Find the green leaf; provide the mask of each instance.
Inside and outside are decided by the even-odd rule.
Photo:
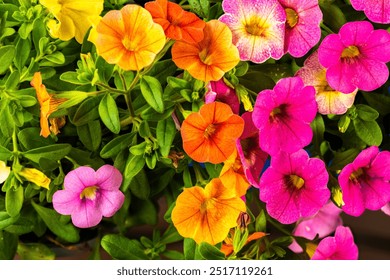
[[[346,19],[344,14],[340,8],[337,5],[324,3],[320,7],[322,11],[323,15],[323,22],[328,26],[336,33],[338,32],[341,27],[342,26],[346,23]]]
[[[20,39],[16,45],[16,54],[17,54],[14,59],[15,66],[20,70],[18,71],[22,71],[30,55],[31,43],[29,39]]]
[[[195,259],[196,243],[192,238],[185,238],[183,242],[183,248],[184,256],[186,260],[193,260]]]
[[[32,31],[32,34],[33,42],[35,50],[39,50],[39,39],[45,37],[47,33],[46,28],[46,26],[42,18],[36,18],[34,22],[34,27]]]
[[[45,245],[41,243],[31,243],[27,244],[19,243],[17,248],[17,252],[21,259],[24,260],[54,260],[55,258],[55,253],[49,248]]]
[[[171,147],[172,144],[176,134],[176,129],[175,124],[172,118],[166,118],[166,119],[159,121],[157,125],[156,131],[156,135],[159,145],[162,157],[167,157],[169,154]]]
[[[381,129],[376,121],[365,121],[359,118],[355,118],[353,122],[357,136],[367,144],[367,145],[372,146],[380,146],[383,138]]]
[[[116,103],[114,99],[110,94],[106,94],[103,98],[99,104],[98,110],[99,112],[100,117],[103,122],[108,129],[115,134],[118,134],[120,131],[120,122],[118,109]]]
[[[87,149],[92,151],[96,151],[100,147],[102,136],[100,121],[96,120],[81,126],[77,126],[77,133],[80,139],[80,140]]]
[[[32,201],[32,205],[38,214],[42,219],[50,230],[60,238],[67,242],[74,243],[78,242],[80,238],[78,230],[74,227],[71,223],[65,224],[60,221],[62,216],[52,209],[46,208],[37,204]]]
[[[190,0],[188,1],[192,8],[194,12],[203,18],[207,18],[209,13],[209,1],[207,0]]]
[[[54,144],[55,143],[53,139],[49,137],[47,138],[40,136],[40,128],[36,127],[27,127],[19,132],[17,136],[19,141],[25,149],[29,150]]]
[[[379,113],[373,108],[367,105],[363,104],[358,104],[355,106],[359,118],[365,121],[373,121],[375,120],[379,117]]]
[[[152,121],[156,121],[156,122],[167,118],[170,117],[175,108],[173,102],[170,102],[168,106],[164,106],[166,107],[164,112],[162,113],[157,113],[154,109],[150,107],[147,109],[141,112],[141,117],[145,120]]]
[[[174,77],[168,77],[167,79],[168,85],[174,89],[190,89],[192,88],[190,83],[187,81],[186,80]]]
[[[6,232],[0,230],[0,259],[3,260],[11,260],[15,258],[16,250],[17,252],[18,240],[18,236],[10,233]],[[0,220],[1,222],[1,217]]]
[[[69,72],[65,72],[60,75],[60,80],[73,84],[78,85],[86,85],[90,84],[90,81],[80,81],[78,78],[78,73],[71,71],[67,71]]]
[[[15,56],[16,50],[15,46],[13,45],[8,45],[0,47],[0,62],[1,60],[0,67],[0,74],[2,74],[6,72],[11,64]]]
[[[126,134],[122,135],[121,135],[113,139],[104,146],[100,152],[100,156],[103,158],[110,158],[114,157],[121,151],[125,149],[130,146],[134,138],[135,134],[135,132],[134,132]]]
[[[151,76],[143,76],[140,83],[141,92],[146,101],[155,111],[159,113],[163,113],[164,111],[164,105],[162,97],[163,92],[162,87],[159,81],[155,78]]]
[[[385,115],[389,113],[390,113],[390,97],[387,95],[377,93],[373,92],[362,92],[364,98],[370,106],[376,109],[380,114]]]
[[[330,164],[329,169],[329,170],[334,171],[340,170],[344,168],[345,166],[353,161],[359,153],[361,151],[358,149],[353,148],[342,152],[336,152],[334,153],[334,157]]]
[[[0,211],[0,231],[15,223],[18,220],[19,216],[20,215],[12,217],[8,215],[8,213],[4,211]]]
[[[72,147],[72,148],[68,156],[74,160],[80,165],[88,165],[95,169],[95,170],[99,168],[103,165],[105,164],[104,160],[98,156],[94,153],[89,152],[85,151]]]
[[[259,214],[256,218],[255,223],[255,228],[256,232],[266,232],[266,227],[267,221],[266,216],[264,210],[261,210]]]
[[[218,248],[205,242],[201,242],[199,246],[199,252],[202,257],[207,260],[224,260],[225,258],[225,254],[221,252]]]
[[[89,98],[85,100],[84,100],[78,108],[72,119],[72,122],[77,126],[83,125],[91,121],[95,120],[99,118],[99,112],[98,107],[101,99],[102,98],[98,96],[96,97]]]
[[[104,236],[101,241],[101,245],[106,252],[115,259],[122,260],[143,260],[148,259],[146,253],[145,255],[144,249],[142,245],[139,241],[135,240],[131,240],[125,237],[118,235],[114,234],[110,234]]]
[[[112,75],[114,68],[114,66],[116,65],[107,63],[101,56],[99,56],[96,61],[95,66],[98,71],[99,79],[103,82],[108,83]]]
[[[0,146],[0,160],[2,161],[6,161],[10,159],[12,155],[12,152],[10,151],[6,148],[2,146]]]
[[[129,182],[141,171],[145,164],[145,160],[142,155],[132,156],[134,155],[130,156],[127,162],[124,173],[125,181]],[[124,181],[124,186],[125,184],[125,182]]]
[[[26,152],[22,153],[24,157],[29,159],[33,161],[34,162],[39,163],[40,159],[43,158],[52,159],[50,160],[56,161],[61,159],[68,155],[72,148],[73,147],[69,144],[53,144],[55,145],[51,145],[39,148],[32,149]]]
[[[129,187],[132,194],[137,197],[144,200],[148,199],[150,194],[150,187],[148,179],[145,171],[143,170],[142,170],[132,179]],[[124,190],[122,191],[127,191],[125,190]]]
[[[8,214],[12,217],[18,216],[22,208],[24,199],[24,191],[22,186],[17,186],[16,188],[10,187],[7,191],[5,196],[6,208]]]
[[[8,90],[15,90],[19,86],[20,80],[20,74],[18,70],[17,70],[13,72],[12,72],[9,76],[6,82],[5,87]],[[34,99],[35,101],[32,105],[34,105],[36,102],[36,100],[33,96],[27,96],[30,98]],[[21,105],[24,107],[28,107],[30,106],[25,106]],[[18,95],[17,97],[19,97]]]
[[[310,125],[313,131],[313,139],[312,141],[314,149],[317,153],[320,152],[320,146],[322,142],[324,139],[325,125],[321,114],[317,114],[315,118]]]
[[[64,54],[61,52],[58,51],[51,54],[44,56],[44,60],[45,59],[51,63],[43,62],[39,64],[42,66],[56,66],[64,64],[66,60]]]

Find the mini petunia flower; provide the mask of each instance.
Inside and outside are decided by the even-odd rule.
[[[314,46],[319,42],[321,35],[320,23],[322,20],[322,13],[318,4],[318,0],[278,0],[286,12],[286,20],[285,37],[284,50],[289,53],[294,57],[302,57]]]
[[[338,115],[343,114],[354,104],[355,97],[358,91],[356,88],[352,93],[346,94],[335,90],[330,87],[326,79],[326,70],[320,63],[318,59],[318,52],[316,51],[305,60],[304,65],[301,69],[297,71],[296,76],[301,77],[305,85],[312,86],[315,88],[316,92],[315,98],[318,106],[318,112],[325,115],[330,114],[334,114]]]
[[[48,23],[49,32],[54,38],[58,38],[64,41],[68,41],[74,37],[81,44],[85,35],[90,27],[98,22],[100,18],[99,16],[103,9],[104,0],[85,0],[81,1],[75,0],[40,0],[39,2],[44,6],[53,14],[56,19],[50,20]]]
[[[36,185],[40,187],[42,187],[48,190],[51,182],[51,179],[49,178],[42,172],[41,171],[34,168],[23,168],[22,170],[18,172],[18,175],[22,176],[24,179],[35,184]]]
[[[314,260],[358,260],[358,248],[354,242],[354,239],[351,231],[349,227],[339,226],[336,230],[334,237],[327,237],[320,241],[311,259]]]
[[[236,143],[238,153],[247,179],[251,185],[257,188],[259,187],[259,178],[268,157],[268,154],[262,150],[259,146],[259,131],[253,123],[252,118],[252,112],[246,112],[241,116],[245,123],[244,130],[242,134]]]
[[[360,11],[364,11],[364,12],[368,19],[372,21],[377,23],[386,24],[390,23],[390,2],[387,0],[350,0],[352,7],[356,10]]]
[[[270,58],[279,59],[284,55],[284,33],[286,17],[286,13],[277,0],[224,0],[221,5],[225,13],[218,19],[227,24],[232,31],[233,35],[233,43],[237,46],[240,55],[240,59],[244,61],[248,60],[257,63],[261,63]]]
[[[365,91],[372,91],[382,86],[388,80],[389,72],[386,63],[390,61],[390,35],[388,31],[384,30],[375,30],[370,22],[366,21],[347,22],[342,26],[338,34],[331,34],[324,38],[318,50],[318,57],[321,64],[327,69],[326,76],[329,84],[333,89],[344,93],[348,93],[352,92],[358,88]]]
[[[110,165],[104,165],[96,171],[89,167],[84,166],[74,169],[65,176],[64,183],[64,189],[54,193],[53,198],[53,206],[56,211],[63,215],[71,215],[72,223],[79,228],[87,228],[95,226],[102,220],[102,216],[107,217],[113,216],[121,207],[125,198],[124,194],[119,189],[122,182],[122,175],[116,168]]]
[[[206,23],[193,13],[185,11],[181,6],[175,3],[165,0],[158,0],[154,1],[145,3],[145,8],[150,12],[155,22],[162,26],[167,37],[175,40],[182,41],[189,43],[196,43],[202,40],[204,36],[203,31]]]
[[[130,4],[125,6],[120,10],[112,10],[106,13],[97,26],[92,40],[96,46],[98,54],[104,58],[109,64],[116,64],[124,70],[140,70],[149,65],[153,62],[157,54],[161,51],[165,44],[166,38],[163,30],[161,26],[153,21],[152,17],[147,10],[137,5]]]
[[[379,151],[378,147],[372,146],[360,152],[360,153],[352,163],[346,165],[341,171],[338,177],[338,180],[342,191],[344,204],[342,208],[345,213],[354,216],[360,216],[366,209],[375,211],[380,209],[390,201],[390,151]]]
[[[290,153],[294,152],[310,144],[313,134],[310,123],[315,117],[317,112],[317,105],[315,99],[315,89],[311,86],[304,86],[302,79],[298,77],[283,78],[276,84],[273,90],[263,90],[257,97],[252,117],[254,125],[259,129],[259,144],[262,150],[270,154],[271,156],[283,151]]]
[[[181,133],[184,151],[194,160],[198,162],[210,162],[216,164],[224,161],[235,151],[235,142],[242,132],[244,127],[244,122],[240,116],[233,114],[233,113],[229,105],[219,102],[213,102],[202,106],[199,112],[190,114],[184,121],[181,128]]]
[[[240,106],[238,97],[235,90],[226,84],[223,79],[221,79],[217,81],[212,81],[208,83],[207,87],[207,91],[205,95],[205,104],[210,103],[215,101],[219,101],[228,104],[231,108],[234,114],[239,114],[239,112]]]
[[[190,43],[179,41],[174,43],[172,50],[172,59],[179,68],[186,70],[195,78],[206,82],[220,80],[224,74],[234,68],[240,60],[237,48],[232,43],[232,34],[228,27],[223,23],[216,20],[210,20],[206,25],[204,29],[204,36],[203,40],[197,43]]]
[[[185,188],[183,192],[177,198],[175,207],[173,209],[171,217],[174,225],[181,236],[188,238],[193,238],[197,243],[206,242],[214,245],[224,240],[227,236],[231,228],[237,225],[237,219],[241,213],[246,211],[245,203],[240,198],[236,196],[234,189],[230,189],[224,186],[219,178],[215,178],[210,181],[204,189],[197,186],[189,188]]]
[[[35,88],[37,97],[40,107],[40,122],[41,130],[40,135],[46,138],[50,135],[51,131],[55,134],[59,134],[59,130],[65,123],[64,118],[49,118],[50,114],[56,111],[59,105],[68,100],[64,98],[56,98],[54,94],[49,94],[46,89],[45,85],[42,84],[42,78],[40,72],[35,72],[32,80],[30,84]]]
[[[316,213],[326,204],[330,197],[330,192],[327,187],[328,180],[329,176],[326,170],[324,162],[317,158],[310,158],[305,150],[300,150],[294,153],[289,154],[282,152],[272,157],[270,167],[265,170],[260,180],[260,200],[266,203],[266,209],[270,216],[284,224],[290,224],[295,222],[302,218],[310,217]]]
[[[7,179],[10,173],[11,169],[11,168],[6,165],[6,162],[0,160],[0,184],[4,183]]]

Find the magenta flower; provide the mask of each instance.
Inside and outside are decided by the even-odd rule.
[[[360,216],[366,209],[371,210],[379,210],[390,201],[390,151],[385,151],[379,152],[378,147],[372,146],[360,152],[353,162],[345,166],[339,175],[338,179],[342,192],[344,204],[342,208],[345,213],[354,216]]]
[[[354,103],[355,97],[358,91],[357,89],[351,93],[348,94],[342,93],[331,88],[328,83],[326,79],[326,70],[320,63],[318,59],[318,52],[316,51],[306,59],[304,65],[301,69],[296,72],[296,76],[301,77],[305,85],[309,85],[314,87],[316,91],[316,95],[315,97],[318,107],[318,112],[325,115],[330,114],[338,114],[336,115],[344,114]]]
[[[353,8],[359,11],[364,11],[364,12],[368,19],[374,22],[379,23],[385,24],[390,23],[390,2],[387,0],[350,0],[351,3]]]
[[[276,84],[273,90],[265,90],[259,93],[255,105],[252,117],[255,125],[259,130],[259,144],[262,150],[270,154],[271,156],[283,151],[290,153],[294,152],[310,144],[313,134],[310,123],[315,117],[317,112],[317,105],[315,99],[315,89],[311,86],[304,86],[302,79],[298,77],[283,78]]]
[[[66,175],[64,181],[64,190],[60,190],[54,193],[53,198],[53,207],[59,213],[65,215],[71,215],[72,223],[79,228],[87,228],[95,226],[102,220],[102,216],[107,217],[113,216],[121,207],[125,198],[124,194],[119,189],[122,182],[122,175],[116,168],[110,165],[104,165],[95,172],[92,168],[83,166],[73,170]]]
[[[278,59],[282,57],[284,53],[284,31],[286,16],[284,9],[277,0],[223,0],[222,7],[225,13],[218,19],[223,22],[232,30],[233,36],[233,44],[237,46],[240,55],[240,59],[244,61],[249,60],[256,63],[261,63],[270,58]]]
[[[212,81],[208,83],[207,87],[207,91],[205,95],[205,102],[206,104],[211,103],[215,101],[220,101],[220,102],[228,104],[231,108],[234,114],[239,114],[239,112],[240,106],[238,97],[234,89],[230,87],[225,83],[223,79],[218,80],[220,81]]]
[[[284,50],[289,53],[294,57],[302,57],[314,46],[319,42],[321,35],[320,23],[322,20],[322,13],[318,4],[318,0],[278,0],[285,10],[286,14],[285,41]]]
[[[290,154],[283,152],[271,157],[271,166],[262,174],[260,182],[260,200],[266,203],[266,208],[269,215],[284,224],[289,224],[297,221],[302,218],[309,217],[318,212],[327,202],[330,196],[330,192],[327,187],[328,180],[329,176],[326,170],[324,162],[317,158],[310,158],[304,149],[302,149],[294,153]]]
[[[241,116],[244,120],[245,124],[243,133],[236,143],[237,149],[243,168],[246,177],[249,183],[254,187],[259,188],[259,179],[261,172],[268,157],[268,154],[261,150],[259,146],[259,132],[253,123],[252,118],[252,112],[246,112]]]
[[[351,231],[349,227],[339,226],[336,230],[334,237],[327,237],[320,241],[311,259],[314,260],[358,260],[358,249],[356,245]]]
[[[319,61],[327,70],[326,75],[329,85],[334,89],[341,92],[348,93],[352,92],[358,88],[362,90],[369,91],[375,90],[384,84],[388,80],[389,72],[386,63],[390,61],[390,35],[388,31],[384,30],[374,30],[372,24],[367,21],[359,21],[355,22],[349,22],[343,25],[338,34],[331,34],[324,38],[319,48]]]

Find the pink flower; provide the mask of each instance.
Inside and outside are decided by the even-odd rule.
[[[280,59],[284,53],[284,28],[286,19],[286,15],[283,8],[277,0],[223,0],[222,7],[225,13],[219,20],[223,22],[232,30],[233,36],[233,42],[238,48],[241,61],[249,60],[256,63],[262,63],[271,57],[275,59]]]
[[[327,237],[320,241],[315,252],[311,259],[314,260],[358,260],[358,249],[356,245],[351,231],[349,227],[340,226],[336,228],[335,237]]]
[[[271,156],[283,151],[290,153],[294,152],[310,144],[313,134],[310,123],[315,117],[317,112],[317,105],[315,99],[315,89],[311,86],[304,86],[302,79],[298,77],[283,78],[276,84],[273,90],[264,90],[260,92],[257,98],[252,116],[254,124],[259,130],[259,143],[262,150],[270,154]]]
[[[284,224],[288,224],[296,222],[301,218],[310,217],[319,211],[326,203],[329,199],[330,195],[327,185],[329,176],[326,170],[324,162],[317,158],[310,158],[304,149],[302,149],[294,153],[290,154],[282,152],[279,154],[271,157],[271,166],[262,174],[260,182],[260,200],[266,203],[266,208],[269,215]]]
[[[379,23],[385,24],[390,23],[390,2],[387,0],[350,0],[351,3],[353,8],[359,11],[364,11],[364,12],[368,19],[374,22]]]
[[[344,167],[339,175],[338,179],[342,192],[344,204],[342,208],[345,213],[354,216],[360,216],[366,209],[371,210],[379,210],[390,201],[390,151],[385,151],[379,152],[378,147],[373,146],[362,151],[355,159],[352,163],[348,164]]]
[[[320,46],[318,55],[320,63],[327,69],[326,75],[329,85],[334,89],[341,92],[348,93],[352,92],[358,88],[362,90],[369,91],[375,90],[381,86],[387,81],[389,73],[386,63],[390,61],[390,35],[388,31],[384,30],[374,30],[372,24],[367,21],[358,21],[356,22],[349,22],[343,25],[338,34],[332,34],[325,37]]]
[[[71,215],[72,222],[76,227],[85,228],[96,226],[102,220],[102,216],[107,217],[113,216],[121,207],[125,198],[124,194],[119,189],[122,182],[122,175],[116,168],[110,165],[104,165],[95,172],[92,168],[83,166],[75,169],[70,172],[65,176],[64,185],[64,190],[60,190],[54,193],[53,198],[53,207],[59,213],[65,215]]]
[[[284,50],[289,53],[294,57],[302,57],[314,46],[319,42],[321,35],[320,23],[322,20],[322,13],[318,4],[318,0],[278,0],[285,10],[286,14],[286,18],[285,39]]]
[[[328,83],[326,79],[326,70],[320,63],[318,59],[318,52],[316,51],[306,59],[304,65],[301,69],[297,71],[296,76],[301,77],[305,85],[309,85],[314,87],[316,91],[316,95],[315,97],[318,107],[318,112],[325,115],[330,114],[338,114],[336,115],[344,114],[354,103],[355,97],[358,91],[357,89],[351,93],[348,94],[342,93],[331,88]]]
[[[223,79],[218,80],[220,81],[212,81],[208,83],[207,87],[207,91],[205,95],[205,102],[206,104],[211,103],[215,101],[220,101],[220,102],[228,104],[231,108],[234,114],[239,114],[240,105],[239,102],[238,97],[234,89],[230,87],[225,83]]]
[[[238,153],[240,157],[244,172],[249,183],[255,187],[259,189],[259,179],[261,172],[268,157],[268,154],[261,150],[259,146],[259,132],[253,123],[252,118],[252,112],[246,112],[241,116],[244,120],[245,124],[243,133],[236,143]]]

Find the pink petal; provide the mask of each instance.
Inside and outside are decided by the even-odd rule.
[[[357,87],[355,83],[357,77],[361,77],[357,69],[357,63],[351,64],[341,62],[338,64],[334,65],[329,68],[326,73],[326,77],[330,86],[334,89],[341,92],[345,93],[349,93],[355,91]]]
[[[71,219],[72,217],[72,223],[76,226],[80,228],[89,228],[98,225],[102,219],[102,215],[99,209],[95,204],[96,200],[94,201],[87,199],[78,205],[78,206],[72,214]]]
[[[79,194],[70,191],[64,190],[57,190],[53,195],[52,201],[53,205],[53,208],[59,213],[63,215],[71,215],[81,202]]]
[[[318,50],[318,58],[322,66],[326,68],[328,68],[339,63],[342,52],[343,51],[345,47],[342,43],[338,34],[331,34],[327,36],[326,36],[321,43]]]
[[[124,202],[125,198],[124,194],[122,192],[118,191],[108,191],[102,190],[101,193],[101,197],[99,205],[99,209],[101,213],[104,217],[110,217],[114,215],[122,206]]]
[[[349,22],[343,25],[340,30],[339,34],[341,41],[344,45],[346,47],[354,45],[356,46],[361,45],[367,42],[368,36],[373,30],[373,27],[371,23],[367,21],[356,21],[354,22]]]
[[[122,176],[118,169],[117,170],[114,166],[108,165],[103,165],[103,166],[99,168],[96,172],[96,185],[101,189],[110,191],[111,190],[117,190],[120,188],[122,181]]]
[[[390,23],[390,2],[387,0],[350,0],[351,3],[354,9],[359,10],[363,10],[366,15],[368,19],[374,22],[383,24]]]
[[[86,187],[90,186],[94,186],[96,184],[95,171],[95,170],[90,167],[82,166],[71,171],[65,176],[64,183],[64,189],[70,191],[80,194],[82,190]]]
[[[360,58],[356,64],[357,68],[354,76],[352,79],[352,81],[359,89],[367,91],[372,91],[382,86],[387,80],[389,76],[389,72],[388,68],[385,63],[370,59]]]
[[[390,61],[390,35],[388,31],[382,29],[380,30],[374,30],[370,35],[365,44],[361,46],[359,46],[359,50],[364,54],[364,56],[370,59],[377,60],[386,63]]]
[[[380,151],[372,161],[371,164],[370,169],[366,172],[372,177],[382,177],[384,181],[390,181],[390,167],[389,169],[390,163],[390,152],[388,151]]]

